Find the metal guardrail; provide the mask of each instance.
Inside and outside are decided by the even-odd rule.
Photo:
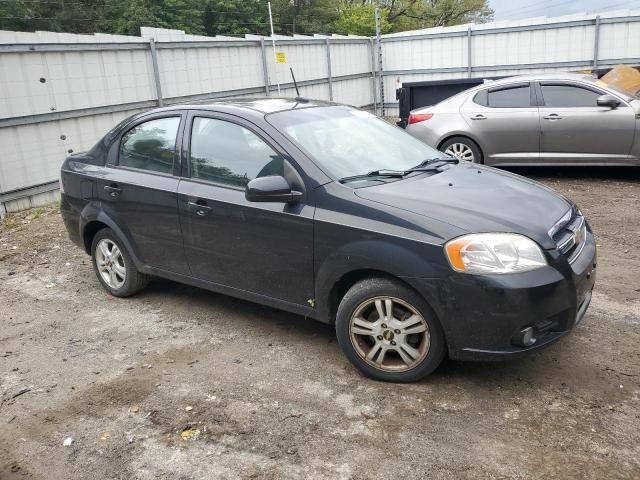
[[[258,95],[278,91],[274,85],[268,85],[198,94],[176,97],[162,98],[158,100],[152,100],[86,108],[37,114],[4,119],[0,119],[0,128],[34,124],[53,121],[85,117],[95,115],[134,110],[149,109],[159,106],[165,106],[199,102],[221,99],[253,94]],[[330,87],[330,97],[333,98],[332,87],[334,82],[338,82],[363,78],[373,78],[373,73],[366,73],[324,77],[296,82],[299,87],[309,86],[328,83]],[[290,89],[294,88],[293,82],[280,83],[280,89]]]
[[[219,99],[242,95],[259,94],[271,95],[277,89],[269,81],[267,65],[267,53],[264,38],[259,40],[213,41],[157,42],[152,38],[147,42],[113,43],[85,43],[71,44],[53,43],[31,44],[0,44],[0,53],[32,53],[82,51],[145,50],[150,52],[152,63],[156,94],[156,99],[115,105],[110,105],[52,112],[0,119],[0,128],[33,124],[59,120],[78,118],[94,115],[149,108],[180,103]],[[169,98],[163,97],[158,56],[157,51],[165,49],[212,48],[228,47],[247,46],[260,48],[263,72],[264,85],[260,86]],[[333,99],[333,90],[334,82],[363,78],[376,78],[375,65],[371,66],[371,71],[355,74],[333,76],[331,69],[331,44],[365,44],[372,48],[371,39],[323,38],[278,40],[278,45],[306,45],[311,44],[326,45],[326,66],[328,76],[296,82],[301,87],[327,83],[329,91],[329,99]],[[294,88],[293,82],[280,84],[281,89]]]
[[[560,68],[564,67],[571,68],[587,66],[595,68],[599,65],[609,65],[617,63],[638,63],[638,59],[599,59],[600,27],[604,24],[611,24],[640,22],[640,16],[604,18],[597,16],[593,19],[559,22],[543,24],[481,29],[468,28],[467,31],[445,32],[407,36],[389,37],[382,39],[382,43],[405,41],[414,41],[439,38],[467,37],[467,63],[466,67],[450,68],[407,70],[398,70],[383,72],[383,76],[391,75],[443,73],[455,73],[466,72],[469,79],[476,72],[534,68],[545,68],[549,67]],[[578,27],[579,26],[591,26],[595,28],[594,35],[593,56],[591,60],[583,61],[562,62],[510,65],[472,66],[472,38],[476,36],[501,33],[520,32]]]
[[[490,34],[519,32],[556,29],[583,26],[595,26],[599,29],[600,25],[606,24],[625,23],[640,22],[640,16],[623,17],[603,18],[598,16],[593,19],[580,20],[521,26],[488,28],[480,28],[476,29],[470,28],[466,31],[442,32],[414,35],[398,36],[382,38],[383,43],[441,38],[445,38],[486,35]]]

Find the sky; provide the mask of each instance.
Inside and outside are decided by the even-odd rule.
[[[547,17],[566,15],[575,13],[622,9],[640,8],[640,0],[531,0],[489,0],[490,5],[494,12],[494,20],[514,19],[541,16],[549,16]]]

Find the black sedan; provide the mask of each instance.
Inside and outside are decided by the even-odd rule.
[[[350,361],[369,377],[391,381],[414,381],[431,373],[446,355],[456,359],[478,360],[510,358],[548,346],[570,331],[584,317],[595,281],[596,249],[591,229],[579,209],[567,199],[541,185],[510,173],[447,157],[373,115],[351,107],[302,99],[258,99],[165,108],[133,116],[115,127],[89,152],[66,158],[61,171],[62,214],[71,238],[92,257],[94,269],[103,287],[114,296],[129,296],[142,289],[153,275],[254,301],[335,325],[338,341]]]

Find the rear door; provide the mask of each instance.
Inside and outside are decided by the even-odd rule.
[[[542,135],[541,140],[541,162],[586,163],[605,163],[629,158],[634,137],[636,120],[635,113],[631,107],[622,101],[617,109],[597,106],[597,97],[609,93],[593,86],[563,81],[540,81],[536,87],[540,97],[540,111]]]
[[[306,191],[303,178],[286,153],[261,130],[254,125],[236,116],[220,113],[194,112],[189,118],[185,131],[183,158],[188,159],[188,166],[179,187],[179,204],[186,254],[193,277],[220,285],[253,293],[305,307],[314,296],[313,273],[313,217],[315,208],[309,204],[308,191],[300,203],[267,202],[263,203],[250,202],[245,199],[245,186],[254,178],[271,175],[283,175],[296,191]]]
[[[537,159],[539,151],[540,129],[538,109],[535,105],[535,94],[529,82],[517,82],[511,84],[489,87],[480,90],[463,104],[460,111],[477,141],[482,149],[485,163],[490,164],[523,163]]]
[[[178,173],[180,168],[177,145],[180,130],[186,118],[186,113],[173,112],[144,117],[132,126],[111,146],[107,166],[98,182],[99,194],[103,207],[132,242],[135,253],[144,264],[174,273],[187,274],[188,270],[184,253],[177,206]]]

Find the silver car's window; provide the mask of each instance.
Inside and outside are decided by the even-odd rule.
[[[488,106],[488,90],[484,89],[475,94],[473,98],[473,102],[479,105],[486,106]]]
[[[488,106],[494,108],[522,108],[531,106],[531,97],[529,84],[506,87],[498,89],[490,89],[488,95]]]
[[[597,98],[603,94],[586,88],[573,85],[563,84],[549,84],[542,83],[541,88],[544,101],[544,106],[549,107],[597,107]]]
[[[177,133],[180,122],[180,117],[171,117],[147,121],[134,127],[124,134],[120,143],[118,165],[126,167],[168,174],[172,173]]]
[[[268,115],[267,120],[282,131],[324,169],[329,174],[337,179],[362,174],[376,170],[406,170],[415,166],[427,159],[443,157],[443,154],[421,142],[400,129],[368,113],[353,108],[340,106],[306,108],[285,111]]]
[[[254,133],[237,124],[212,118],[196,117],[193,122],[190,153],[191,177],[193,178],[242,187],[254,178],[271,175],[283,175],[283,158]]]

